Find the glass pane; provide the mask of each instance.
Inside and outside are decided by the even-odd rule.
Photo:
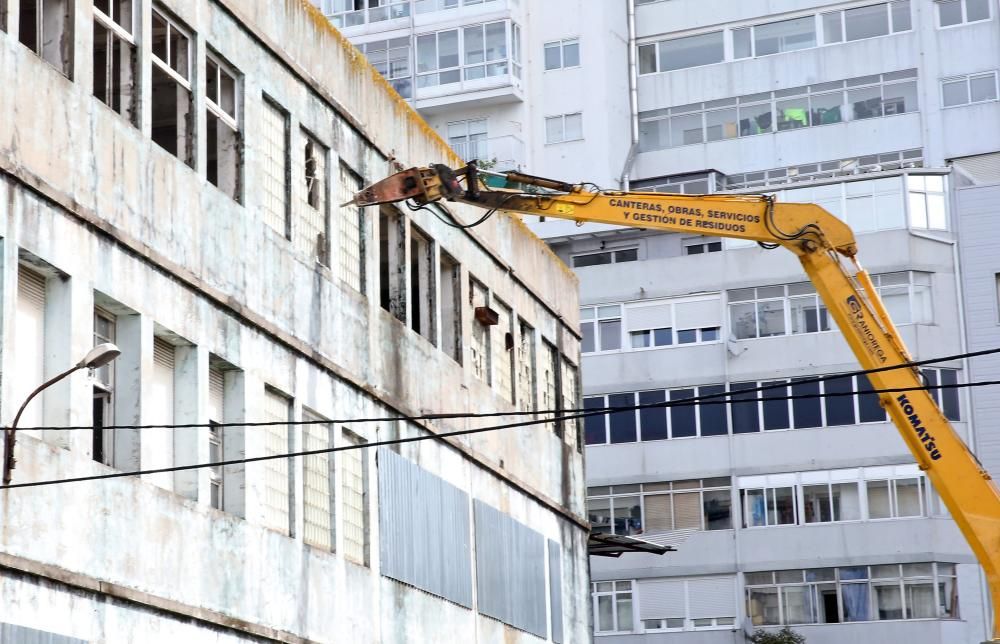
[[[811,296],[790,298],[789,302],[791,322],[791,332],[795,334],[816,332],[829,329],[826,316],[822,317],[826,327],[821,329],[819,311],[819,301],[816,295]]]
[[[842,122],[844,120],[842,114],[843,92],[836,92],[827,94],[814,95],[810,97],[811,115],[811,121],[813,125],[822,125]]]
[[[853,377],[845,377],[829,379],[824,382],[825,395],[826,426],[850,425],[855,423],[854,395],[844,395],[853,393]]]
[[[502,22],[495,22],[485,25],[485,37],[486,61],[495,61],[507,58],[506,31],[506,23]]]
[[[966,21],[970,22],[989,19],[990,15],[989,0],[965,0],[966,4]]]
[[[617,608],[617,627],[619,631],[631,631],[633,627],[632,600],[630,593],[624,594],[619,593],[616,600]]]
[[[581,324],[581,333],[582,337],[581,342],[581,352],[586,353],[595,352],[595,343],[594,322],[585,322]]]
[[[760,431],[758,412],[757,392],[751,391],[744,393],[734,393],[731,397],[732,402],[730,406],[734,433],[746,433]],[[730,388],[732,392],[740,392],[741,390],[756,389],[757,382],[733,383]]]
[[[685,437],[691,437],[696,435],[696,406],[692,404],[690,405],[678,405],[670,407],[671,429],[671,436],[674,438]],[[679,389],[671,391],[671,402],[694,398],[694,389]]]
[[[653,344],[656,346],[667,346],[673,344],[673,332],[672,328],[661,328],[653,330]]]
[[[782,487],[773,489],[772,507],[769,507],[769,525],[783,525],[796,523],[795,518],[795,496],[793,487]]]
[[[851,119],[856,120],[878,117],[882,116],[881,88],[877,86],[848,90],[848,103],[851,107]]]
[[[838,43],[843,40],[842,19],[841,21],[842,12],[837,11],[822,14],[822,18],[824,34],[824,42],[827,44]]]
[[[756,305],[752,302],[746,302],[729,305],[731,329],[737,339],[745,339],[757,337],[756,321]]]
[[[614,621],[612,596],[604,595],[606,596],[598,596],[598,602],[597,631],[614,631]]]
[[[853,483],[836,483],[831,485],[831,497],[833,508],[833,521],[852,521],[862,519],[861,514],[859,484]]]
[[[705,530],[711,530],[729,529],[732,527],[731,514],[731,494],[729,490],[719,490],[707,491],[703,493],[703,507],[705,519]]]
[[[855,584],[842,584],[841,589],[843,605],[844,621],[848,622],[863,621],[870,621],[869,587],[867,583]]]
[[[702,126],[702,117],[700,113],[691,115],[677,116],[670,118],[671,147],[673,147],[704,142],[704,138]]]
[[[653,73],[657,71],[656,66],[656,44],[643,45],[638,47],[639,69],[639,74]]]
[[[757,302],[757,312],[759,327],[759,337],[767,337],[785,334],[784,302],[780,300]]]
[[[152,13],[151,44],[152,52],[161,62],[168,63],[167,42],[168,24],[155,10]]]
[[[876,611],[876,617],[880,620],[897,620],[903,618],[902,603],[900,588],[898,582],[890,584],[885,582],[875,582],[873,585],[875,595]]]
[[[667,71],[720,62],[724,60],[723,32],[718,32],[659,42],[659,71]]]
[[[621,535],[634,535],[643,533],[642,525],[640,501],[638,496],[633,496],[629,497],[616,497],[612,499],[613,503],[614,521],[614,533]]]
[[[889,481],[867,481],[868,515],[870,519],[886,519],[891,517],[891,511],[889,493]]]
[[[784,381],[773,381],[761,383],[766,387],[776,387],[772,389],[765,389],[761,394],[764,399],[763,405],[764,425],[764,430],[785,429],[790,427],[789,407],[787,399],[774,399],[787,397],[788,391]]]
[[[945,416],[950,420],[956,421],[960,420],[960,412],[959,395],[957,387],[941,389],[942,409]],[[950,369],[943,369],[940,371],[941,385],[954,385],[958,383],[958,371]]]
[[[886,116],[916,111],[918,107],[917,90],[916,82],[907,82],[903,83],[895,83],[884,86],[883,93],[884,97],[883,102],[883,112]]]
[[[778,130],[781,131],[809,126],[809,102],[808,97],[802,96],[797,98],[778,101],[776,112]]]
[[[654,440],[660,440],[668,438],[666,407],[656,407],[639,410],[641,437],[643,441]],[[640,405],[648,405],[664,403],[666,399],[666,392],[662,390],[639,392],[638,396]]]
[[[944,195],[940,194],[927,194],[926,202],[927,206],[928,227],[931,229],[943,230],[947,229],[947,221]]]
[[[441,32],[437,34],[438,42],[438,68],[442,69],[459,66],[458,35],[458,30],[450,30],[452,31]]]
[[[934,602],[934,588],[932,583],[928,582],[921,582],[919,583],[909,582],[904,583],[906,614],[905,619],[933,618],[937,617],[937,611]]]
[[[630,332],[630,340],[632,348],[646,348],[651,346],[651,332],[647,330],[643,331],[634,331]]]
[[[817,622],[816,613],[813,597],[812,588],[807,586],[793,586],[782,588],[785,624],[808,624]]]
[[[920,479],[915,478],[911,479],[901,479],[895,481],[896,501],[896,517],[910,517],[922,515],[922,509],[920,499]]]
[[[707,436],[724,435],[728,433],[728,426],[726,410],[723,398],[710,399],[699,405],[699,410],[701,429],[701,436]],[[699,397],[703,398],[723,393],[726,389],[722,384],[699,387]]]
[[[584,417],[585,440],[586,444],[602,444],[607,442],[606,429],[606,421],[607,415],[600,414],[591,416]],[[605,407],[603,396],[598,397],[584,398],[583,402],[585,410],[593,410]]]
[[[970,78],[971,101],[976,102],[993,100],[997,99],[997,87],[995,73],[982,76],[974,77]]]
[[[909,195],[910,217],[910,225],[915,228],[922,228],[926,229],[928,226],[928,220],[925,197],[923,193],[910,192]]]
[[[805,523],[812,523],[829,522],[833,520],[831,505],[831,496],[829,486],[825,484],[820,485],[803,485],[804,517]]]
[[[698,339],[698,329],[687,329],[677,331],[677,340],[678,344],[696,343]]]
[[[762,25],[754,26],[755,46],[755,55],[759,56],[808,48],[816,46],[815,22],[814,16],[810,16]]]
[[[582,125],[582,114],[569,114],[565,116],[565,140],[578,140],[583,138]]]
[[[938,11],[939,21],[940,26],[950,26],[962,23],[962,13],[961,0],[941,0],[936,3]]]
[[[803,428],[818,427],[822,425],[820,386],[819,382],[796,382],[793,378],[792,391],[792,396],[816,396],[807,398],[797,398],[792,401],[794,426],[796,429]]]
[[[767,133],[772,131],[772,115],[770,102],[765,104],[746,106],[740,106],[739,111],[740,136],[749,136],[758,134]]]
[[[601,351],[618,350],[621,348],[621,320],[605,320],[599,322],[600,338],[600,347]]]
[[[175,29],[171,29],[171,67],[183,78],[189,80],[189,42],[188,38]]]
[[[579,57],[579,42],[563,43],[563,67],[574,67],[579,66],[580,62]]]
[[[464,28],[464,64],[468,65],[485,62],[485,55],[483,30],[481,25]]]
[[[780,623],[778,592],[777,588],[754,588],[749,591],[749,602],[748,610],[752,622],[754,626],[776,625]]]
[[[939,566],[939,578],[938,588],[939,610],[939,617],[950,618],[958,618],[958,591],[956,582],[953,577],[940,577],[940,563]]]
[[[903,31],[909,31],[912,27],[912,22],[910,10],[910,0],[901,0],[890,4],[891,17],[892,21],[892,32],[897,33]]]
[[[870,6],[845,10],[846,39],[849,41],[879,36],[887,35],[889,32],[887,4],[879,4]]]
[[[611,522],[610,499],[592,499],[587,501],[588,518],[591,524],[592,531],[596,533],[611,533]]]
[[[636,442],[636,423],[634,410],[613,412],[609,416],[610,437],[611,443]],[[634,407],[635,403],[634,393],[614,394],[608,397],[609,407]]]
[[[744,511],[744,525],[747,527],[759,527],[767,525],[765,490],[759,489],[741,491]]]
[[[751,35],[751,28],[747,27],[732,30],[733,39],[734,59],[748,58],[752,56]]]

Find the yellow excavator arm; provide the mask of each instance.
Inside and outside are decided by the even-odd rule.
[[[405,170],[372,185],[355,195],[354,203],[365,206],[410,200],[419,206],[443,200],[459,202],[483,208],[571,220],[753,240],[767,246],[783,246],[796,254],[864,370],[879,369],[912,362],[868,275],[856,261],[857,248],[853,233],[847,225],[815,204],[776,203],[772,198],[759,196],[693,195],[587,190],[585,184],[570,184],[513,172],[504,174],[505,183],[516,188],[493,188],[484,184],[474,163],[456,170],[442,165]],[[896,393],[881,393],[879,397],[921,469],[925,471],[983,567],[993,599],[993,642],[1000,640],[1000,490],[945,417],[925,388],[916,367],[874,371],[867,376],[876,390],[903,390]],[[854,275],[843,264],[848,259]]]

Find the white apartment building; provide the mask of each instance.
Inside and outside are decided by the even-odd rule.
[[[91,373],[80,369],[33,400],[20,420],[12,482],[51,484],[0,490],[0,639],[4,644],[314,642],[443,642],[580,642],[590,637],[582,438],[571,420],[459,437],[440,434],[526,419],[511,413],[573,407],[579,398],[576,279],[540,240],[502,214],[472,230],[458,230],[428,213],[348,206],[354,192],[391,171],[394,163],[461,162],[309,3],[220,0],[0,1],[0,414],[5,428],[34,387],[73,366],[96,344],[116,343],[119,359]],[[439,413],[496,413],[495,418],[427,417]],[[65,478],[115,476],[67,483]],[[456,207],[456,219],[477,215]]]
[[[847,221],[859,235],[860,255],[917,360],[997,346],[1000,335],[1000,192],[1000,8],[996,0],[772,1],[695,0],[359,2],[334,2],[325,9],[359,47],[394,37],[409,99],[465,158],[503,158],[490,147],[496,137],[516,136],[526,152],[513,166],[544,176],[664,192],[765,192],[787,201],[816,202]],[[854,371],[857,365],[791,254],[715,239],[549,221],[534,227],[580,276],[584,405],[594,407],[664,401],[785,383],[775,394],[854,394],[792,401],[769,400],[615,414],[586,422],[588,502],[593,528],[677,545],[678,552],[661,557],[636,554],[591,562],[594,634],[605,642],[741,642],[753,628],[790,625],[814,643],[977,642],[988,635],[988,602],[972,554],[861,378],[845,377],[807,385],[796,379]],[[944,412],[992,471],[1000,472],[1000,437],[995,428],[996,394],[988,388],[939,393]],[[479,67],[477,25],[494,21],[509,25],[510,77],[478,78],[459,66]],[[929,384],[997,379],[1000,361],[982,358],[941,363],[923,371]],[[429,53],[445,39],[451,53],[447,83]]]

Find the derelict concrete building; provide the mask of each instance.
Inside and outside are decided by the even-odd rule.
[[[297,0],[239,3],[229,0],[28,0],[0,3],[0,311],[3,421],[8,424],[32,388],[74,364],[97,342],[114,342],[122,355],[105,369],[78,372],[38,396],[21,419],[18,433],[14,484],[314,450],[312,455],[113,479],[12,489],[0,494],[0,640],[63,642],[286,642],[583,641],[590,636],[581,438],[571,421],[393,446],[325,453],[321,450],[521,420],[525,417],[401,420],[436,412],[514,412],[576,407],[579,391],[576,278],[514,218],[499,214],[473,229],[455,228],[443,212],[359,209],[343,205],[361,186],[394,171],[397,163],[460,162],[315,9]],[[454,217],[467,222],[481,214],[453,208]]]

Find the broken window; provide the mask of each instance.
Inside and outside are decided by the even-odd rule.
[[[519,320],[518,344],[516,358],[517,398],[517,405],[519,410],[529,412],[537,410],[537,384],[535,364],[535,330],[523,320]]]
[[[290,213],[289,204],[290,182],[289,129],[289,113],[265,96],[262,105],[261,138],[263,145],[263,167],[262,215],[265,223],[286,238],[290,238]]]
[[[402,322],[406,323],[406,298],[405,281],[406,277],[404,220],[396,211],[384,205],[380,210],[379,225],[379,285],[381,306]]]
[[[133,27],[133,11],[132,0],[107,0],[94,2],[93,67],[93,95],[138,128],[138,109],[137,60],[138,56]]]
[[[514,353],[513,322],[511,308],[494,297],[491,301],[491,307],[497,314],[497,323],[491,331],[493,361],[495,362],[494,387],[503,399],[511,402],[515,400],[513,375]]]
[[[294,489],[294,469],[290,458],[276,458],[264,461],[263,504],[265,525],[286,535],[294,536],[294,516],[292,512],[293,500],[290,491]],[[292,438],[287,423],[291,418],[292,410],[291,399],[270,388],[266,388],[263,403],[263,420],[275,423],[264,426],[264,456],[272,456],[292,452]]]
[[[364,292],[363,284],[364,250],[362,233],[363,227],[364,209],[352,204],[341,206],[337,222],[339,259],[338,264],[338,274],[341,280],[360,292]],[[339,185],[340,195],[337,202],[347,204],[362,187],[362,179],[342,162],[339,169]]]
[[[433,242],[430,237],[418,230],[414,225],[410,226],[410,298],[411,308],[410,325],[413,330],[436,344],[435,313],[436,304],[435,283],[435,270]]]
[[[342,515],[343,537],[343,553],[346,558],[362,565],[369,565],[369,514],[368,510],[369,490],[366,448],[342,450],[340,459],[343,509]],[[343,432],[344,446],[362,446],[368,441],[345,428]]]
[[[542,345],[542,353],[540,365],[542,381],[542,395],[541,408],[543,412],[547,412],[545,417],[556,418],[554,413],[559,407],[558,401],[559,391],[558,381],[559,375],[559,356],[555,347],[543,338]],[[561,437],[561,426],[554,422],[548,422],[545,427]]]
[[[461,364],[462,360],[462,336],[460,303],[461,299],[461,268],[458,262],[453,257],[442,251],[440,255],[439,265],[441,290],[440,296],[441,304],[441,348],[448,355]]]
[[[472,333],[470,349],[470,357],[471,367],[474,377],[487,385],[491,383],[490,372],[490,327],[486,324],[476,315],[477,309],[486,309],[488,305],[488,293],[487,288],[470,276],[469,293],[469,301],[472,312]]]
[[[329,265],[329,249],[327,223],[327,149],[305,130],[300,130],[298,159],[301,165],[297,181],[301,181],[301,190],[297,193],[302,196],[297,202],[297,215],[293,221],[292,232],[294,244],[298,250],[323,265]]]
[[[151,13],[152,31],[151,83],[152,87],[152,139],[163,148],[191,167],[194,167],[191,76],[191,39],[186,30],[180,27],[171,19],[155,9]]]
[[[93,371],[93,416],[92,459],[107,465],[113,465],[113,430],[107,428],[114,424],[114,402],[113,398],[115,381],[115,362],[113,361]],[[101,308],[94,308],[94,321],[93,342],[94,346],[104,343],[116,343],[116,323],[115,316]]]
[[[206,98],[206,176],[209,181],[236,201],[242,203],[240,176],[242,161],[242,141],[239,127],[240,121],[237,108],[239,97],[239,85],[237,73],[212,54],[207,54],[205,66]]]
[[[71,0],[20,0],[19,11],[19,26],[18,33],[20,42],[30,49],[40,57],[68,77],[72,76],[73,35],[72,37],[73,12]]]

